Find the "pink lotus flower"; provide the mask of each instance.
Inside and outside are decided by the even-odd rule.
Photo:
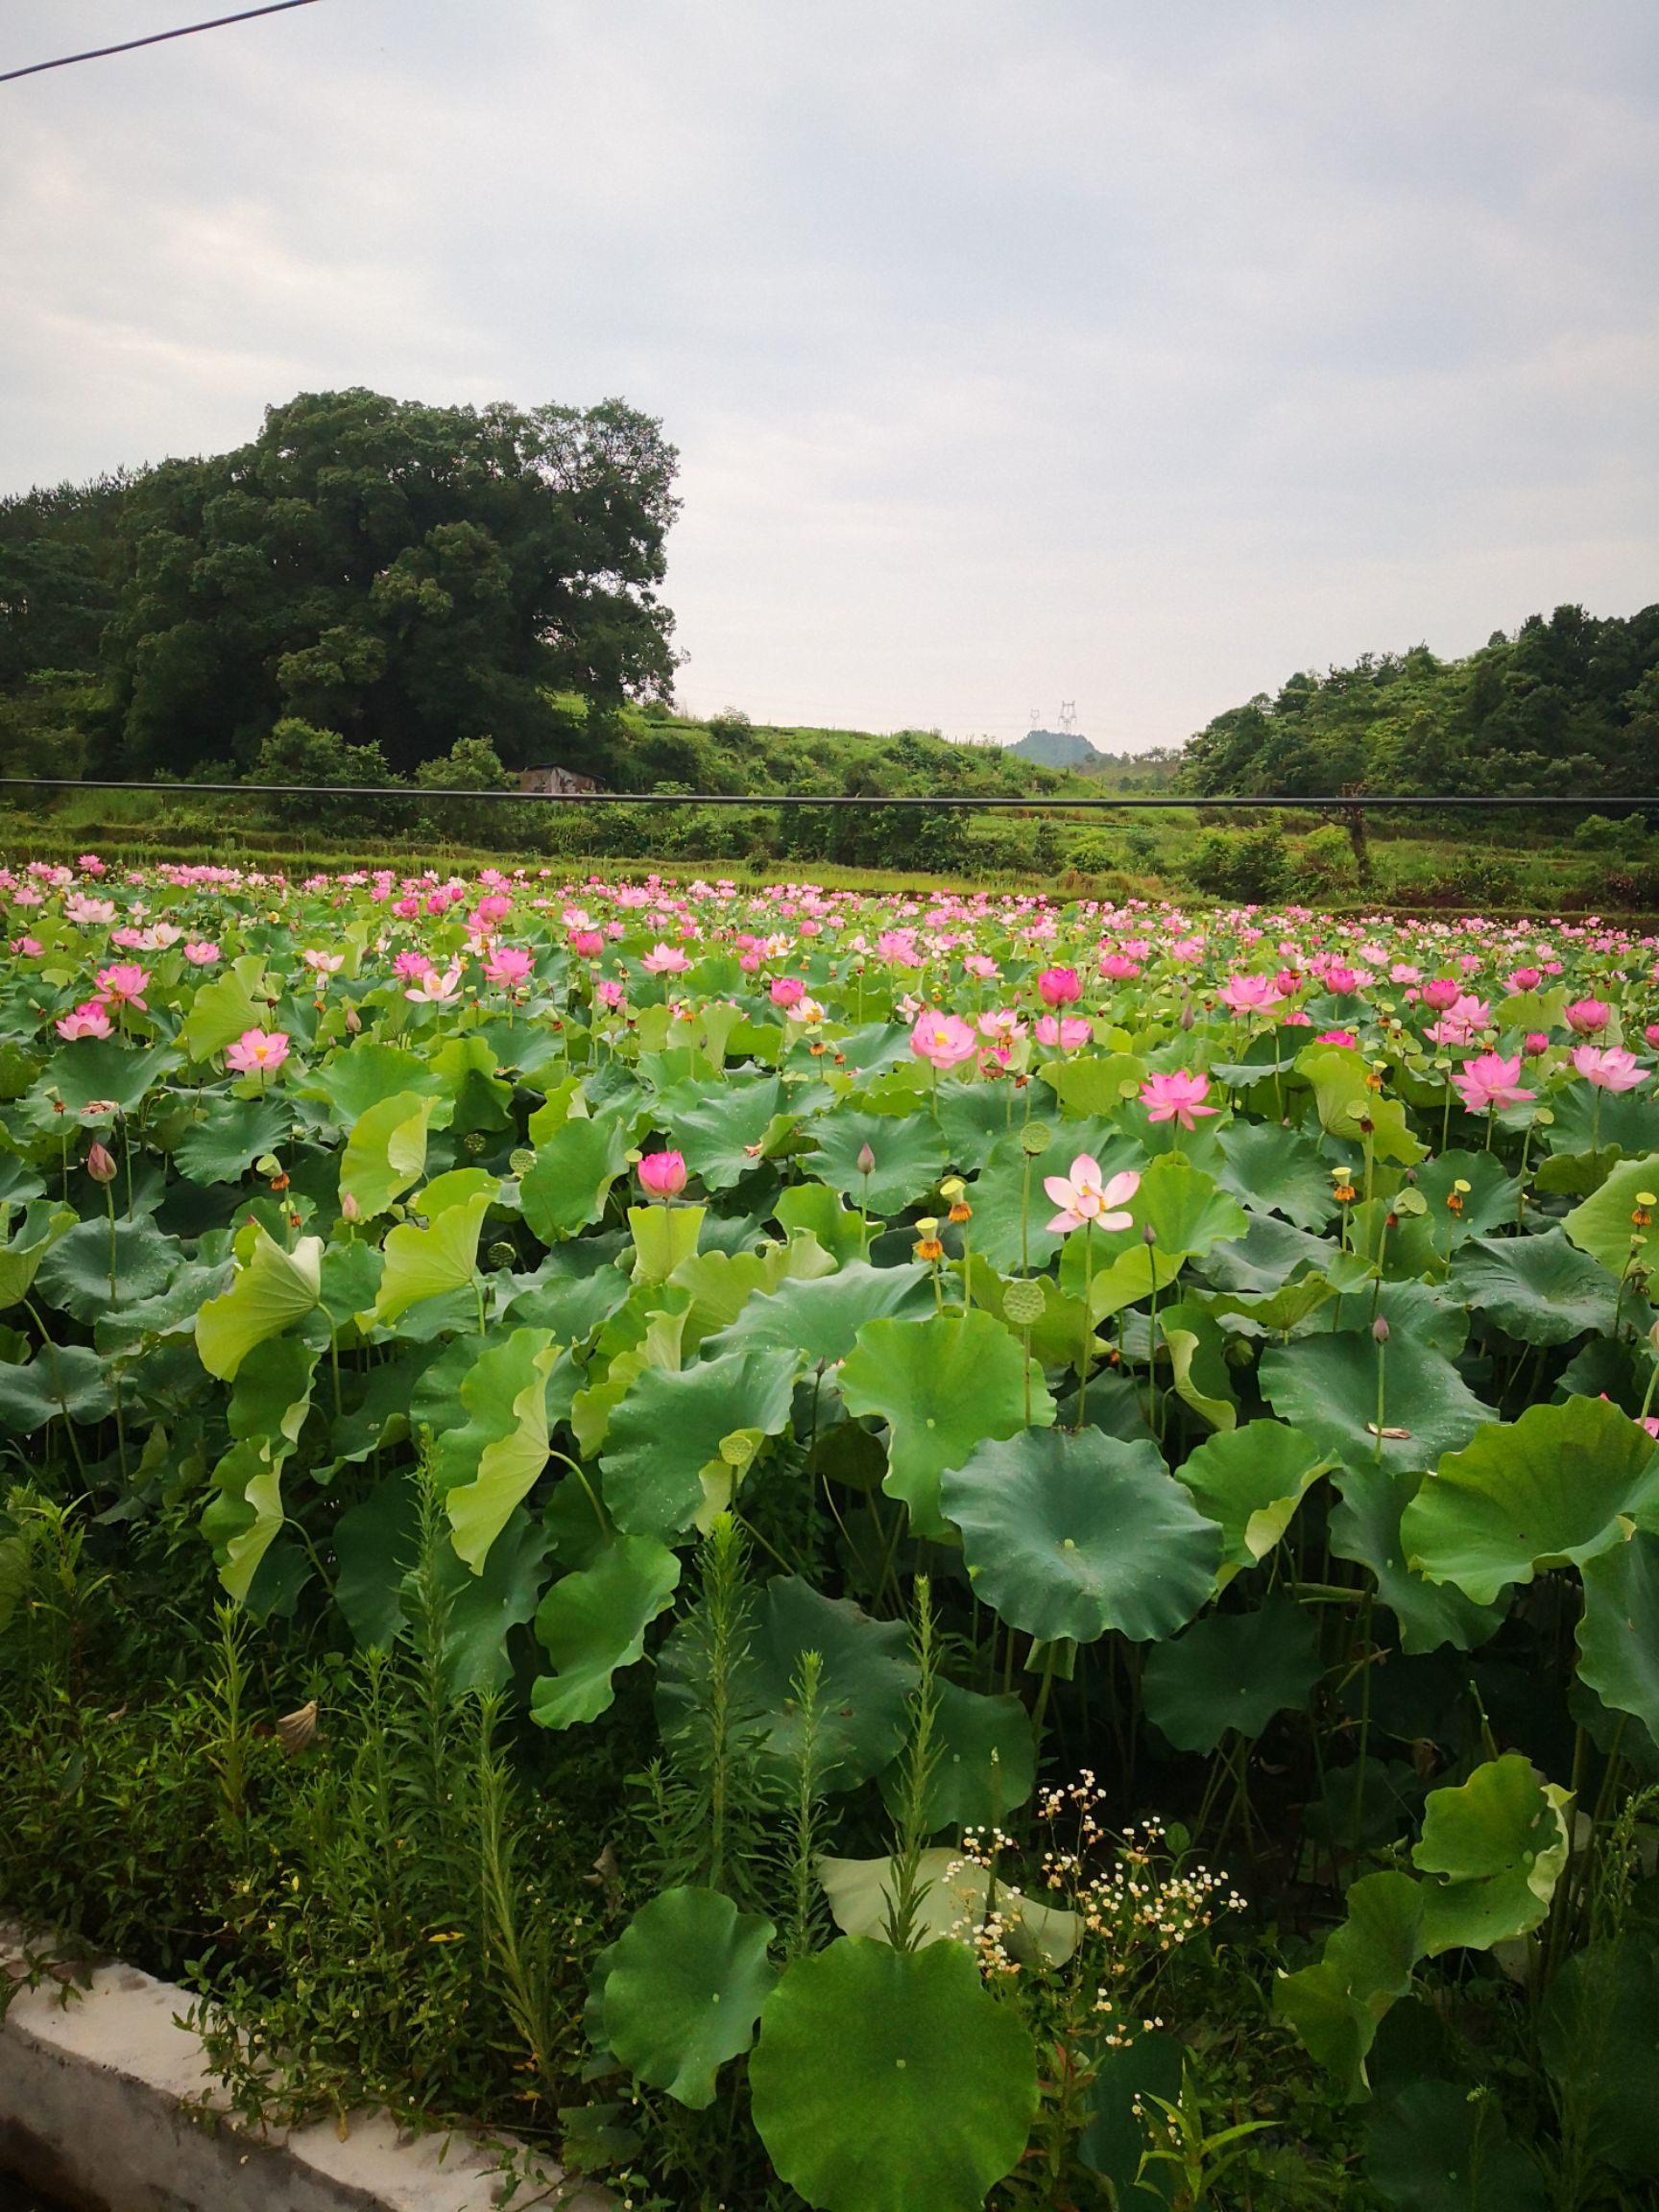
[[[976,979],[983,981],[997,979],[1000,973],[998,963],[990,956],[979,954],[967,954],[964,959],[963,965],[966,973]]]
[[[534,965],[532,954],[526,950],[498,946],[486,963],[483,972],[487,980],[516,992],[530,980]]]
[[[1035,1024],[1035,1033],[1040,1044],[1067,1050],[1080,1047],[1093,1041],[1094,1027],[1092,1021],[1082,1017],[1067,1018],[1047,1014],[1039,1018]]]
[[[1259,974],[1237,974],[1229,976],[1217,994],[1218,999],[1234,1013],[1239,1015],[1263,1011],[1278,995],[1276,984],[1272,978]]]
[[[1542,979],[1542,972],[1534,967],[1519,967],[1510,973],[1506,979],[1507,985],[1512,993],[1529,992],[1535,989]]]
[[[1625,1093],[1638,1088],[1646,1078],[1646,1071],[1639,1067],[1631,1053],[1621,1047],[1600,1048],[1586,1044],[1574,1048],[1570,1056],[1574,1067],[1579,1075],[1594,1087],[1616,1093]]]
[[[417,980],[430,972],[434,965],[433,961],[423,953],[411,950],[398,952],[393,963],[394,973],[398,979],[406,982]]]
[[[98,855],[89,854],[79,856],[77,867],[84,874],[95,877],[102,877],[107,871],[106,863]]]
[[[1342,1028],[1335,1028],[1319,1034],[1314,1042],[1349,1047],[1356,1047],[1358,1041],[1354,1033]]]
[[[1520,1087],[1521,1055],[1506,1058],[1493,1051],[1467,1060],[1450,1078],[1471,1113],[1505,1109],[1534,1098],[1537,1093]]]
[[[678,1150],[644,1154],[638,1162],[638,1175],[641,1186],[652,1197],[667,1201],[680,1194],[686,1188],[687,1174],[685,1159]]]
[[[9,950],[15,956],[30,958],[37,957],[42,953],[43,948],[40,942],[31,935],[27,934],[9,940]]]
[[[1007,1045],[1026,1034],[1026,1025],[1014,1009],[1001,1009],[984,1013],[977,1018],[975,1025],[980,1035],[996,1045]]]
[[[315,975],[321,978],[337,974],[344,966],[345,954],[308,949],[301,952],[301,963]]]
[[[420,976],[418,984],[404,991],[406,999],[420,1003],[446,1002],[455,997],[462,977],[462,968],[454,963],[445,971],[440,972],[429,965]]]
[[[613,1012],[619,1010],[626,1002],[626,989],[622,983],[609,979],[599,979],[593,986],[595,1000]]]
[[[1587,1038],[1599,1034],[1608,1026],[1612,1017],[1612,1009],[1608,1003],[1595,998],[1585,998],[1574,1002],[1566,1008],[1565,1020],[1576,1035]]]
[[[1050,968],[1038,975],[1037,984],[1039,995],[1046,1006],[1054,1008],[1077,1002],[1082,997],[1082,988],[1076,970],[1071,968]]]
[[[1546,1033],[1532,1032],[1527,1034],[1524,1040],[1524,1048],[1527,1057],[1537,1058],[1549,1049],[1550,1041]]]
[[[782,1009],[787,1009],[797,1006],[805,996],[805,987],[803,979],[783,974],[774,979],[770,987],[770,998],[773,1004]]]
[[[592,929],[579,929],[574,931],[569,940],[569,949],[572,953],[583,958],[596,958],[604,952],[605,939],[600,931]]]
[[[1461,984],[1453,978],[1435,977],[1422,986],[1421,996],[1424,1002],[1435,1011],[1443,1011],[1452,1007],[1463,994]]]
[[[1644,1033],[1645,1041],[1650,1049],[1659,1050],[1659,1024],[1650,1023],[1646,1026]]]
[[[1119,1172],[1102,1186],[1098,1161],[1086,1154],[1073,1158],[1069,1177],[1053,1176],[1045,1178],[1045,1190],[1051,1202],[1061,1209],[1047,1223],[1049,1234],[1067,1233],[1091,1223],[1106,1231],[1118,1231],[1131,1226],[1131,1214],[1120,1210],[1138,1190],[1141,1178],[1136,1171]]]
[[[1118,982],[1130,980],[1140,974],[1141,967],[1139,962],[1120,953],[1106,953],[1099,961],[1099,970],[1102,975],[1112,981]]]
[[[148,1011],[142,995],[149,982],[148,973],[138,965],[130,963],[113,966],[99,973],[97,978],[100,993],[108,1000],[119,1005],[131,1005],[141,1011]]]
[[[1154,1123],[1175,1121],[1186,1130],[1194,1130],[1196,1117],[1214,1116],[1218,1110],[1203,1103],[1208,1092],[1208,1077],[1188,1071],[1149,1074],[1140,1093],[1141,1101],[1147,1107],[1149,1120]]]
[[[915,1023],[911,1038],[912,1051],[938,1070],[948,1070],[970,1058],[975,1049],[974,1032],[969,1024],[956,1016],[928,1011],[922,1014]]]
[[[106,1007],[96,999],[80,1004],[69,1014],[57,1021],[56,1027],[60,1036],[68,1041],[84,1038],[108,1038],[111,1033],[111,1024]]]
[[[642,959],[641,965],[647,973],[654,974],[682,974],[688,970],[691,963],[684,951],[663,942],[658,942]]]
[[[66,918],[80,926],[91,927],[106,926],[113,920],[115,912],[114,902],[92,899],[78,893],[72,893],[64,900],[64,910]]]
[[[1354,969],[1337,965],[1327,970],[1324,979],[1327,990],[1337,996],[1353,996],[1360,987],[1360,977]]]
[[[186,961],[196,967],[203,968],[217,964],[221,957],[221,949],[217,944],[209,941],[193,940],[186,943],[183,948],[183,955]]]
[[[252,1027],[226,1048],[226,1066],[236,1074],[273,1073],[281,1068],[289,1054],[290,1040],[285,1032],[267,1032]]]

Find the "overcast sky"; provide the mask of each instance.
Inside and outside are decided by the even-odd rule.
[[[1422,641],[1452,655],[1566,599],[1621,614],[1659,598],[1659,0],[323,0],[286,14],[0,86],[0,492],[247,441],[268,401],[353,383],[429,401],[629,401],[661,417],[684,460],[668,582],[690,708],[742,705],[757,719],[1015,735],[1068,699],[1101,746],[1179,742],[1215,712],[1297,669]],[[0,0],[0,69],[220,12],[203,0]]]

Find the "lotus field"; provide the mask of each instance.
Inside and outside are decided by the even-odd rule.
[[[550,1791],[630,1731],[634,1815],[676,1849],[632,1849],[616,1782],[621,1868],[571,2004],[587,2040],[562,2120],[576,2160],[602,2168],[607,2129],[714,2124],[753,2144],[773,2200],[841,2212],[1307,2202],[1286,2080],[1334,2113],[1353,2202],[1415,2207],[1534,2204],[1642,2202],[1659,2165],[1659,1948],[1649,1787],[1659,1776],[1659,1243],[1656,944],[1598,926],[1362,920],[962,895],[875,899],[796,885],[314,877],[105,865],[0,871],[10,947],[0,1005],[0,1426],[16,1488],[0,1523],[0,1570],[39,1496],[76,1504],[106,1572],[156,1515],[192,1528],[258,1647],[315,1654],[393,1647],[408,1631],[421,1528],[440,1530],[446,1694],[489,1697]],[[1217,2094],[1216,2020],[1249,2023],[1232,2089]]]

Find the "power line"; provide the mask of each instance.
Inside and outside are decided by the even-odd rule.
[[[315,0],[269,0],[269,4],[226,16],[100,48],[62,57],[12,70],[0,72],[0,84],[89,60],[132,51],[303,6],[315,4]]]
[[[1035,811],[1111,811],[1127,809],[1320,810],[1465,808],[1547,809],[1618,806],[1627,810],[1659,808],[1659,796],[1599,793],[1581,797],[1551,795],[1372,795],[1253,796],[1164,794],[1090,797],[1029,795],[1024,796],[785,794],[584,792],[573,794],[517,790],[411,786],[262,784],[232,782],[173,783],[98,779],[0,776],[0,787],[141,792],[182,799],[211,793],[252,798],[281,796],[402,800],[422,804],[438,799],[558,805],[580,808],[605,805],[810,808],[872,807]]]

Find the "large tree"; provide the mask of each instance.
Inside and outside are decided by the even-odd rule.
[[[161,464],[132,484],[119,514],[125,575],[104,644],[117,759],[134,774],[182,774],[205,760],[251,764],[276,723],[294,717],[380,751],[391,769],[404,774],[465,738],[489,738],[509,765],[528,764],[557,746],[560,724],[549,692],[578,690],[597,706],[667,692],[672,678],[671,615],[659,602],[676,457],[656,421],[613,400],[594,408],[431,407],[351,390],[301,397],[268,412],[258,438],[228,455]]]

